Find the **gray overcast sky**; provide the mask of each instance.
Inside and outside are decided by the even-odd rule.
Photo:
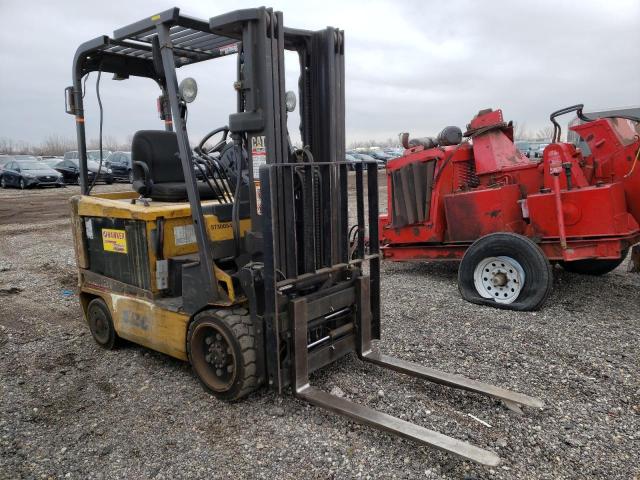
[[[405,130],[417,135],[433,134],[449,123],[463,127],[480,108],[501,107],[507,118],[525,124],[532,133],[547,125],[550,111],[576,103],[584,103],[588,110],[640,105],[640,0],[508,1],[307,1],[275,0],[268,5],[284,12],[285,25],[316,30],[331,25],[346,30],[347,141],[390,138]],[[176,5],[183,13],[206,19],[233,9],[259,5],[245,0],[231,2],[190,0],[186,2],[109,0],[105,1],[80,0],[48,1],[0,0],[0,17],[4,22],[0,34],[0,136],[36,144],[50,134],[75,137],[73,118],[64,113],[63,90],[71,81],[70,71],[74,51],[80,43]],[[155,100],[159,92],[151,81],[138,79],[115,83],[105,74],[101,89],[105,110],[105,134],[123,140],[138,128],[163,128],[157,119]],[[200,95],[190,110],[190,137],[193,142],[208,130],[226,124],[235,102],[232,86],[234,58],[187,67],[179,76],[193,76],[199,81]],[[97,115],[94,74],[87,84],[87,125],[89,138],[97,137]],[[287,57],[288,87],[296,87],[296,56]]]

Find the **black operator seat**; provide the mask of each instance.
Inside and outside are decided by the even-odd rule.
[[[145,197],[156,201],[175,202],[180,202],[188,200],[187,189],[180,159],[176,133],[162,130],[142,130],[135,133],[132,142],[131,153],[132,151],[133,189]],[[206,182],[196,181],[201,200],[217,199],[220,192],[211,188]]]

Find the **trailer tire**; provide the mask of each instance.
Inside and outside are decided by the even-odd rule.
[[[114,327],[111,314],[108,307],[102,298],[95,298],[87,305],[87,320],[93,338],[98,345],[107,350],[111,350],[117,345],[118,337]]]
[[[618,259],[589,259],[573,261],[569,262],[565,261],[560,262],[565,270],[574,273],[586,275],[598,276],[606,274],[612,271],[620,265],[626,259],[629,249],[626,249],[621,252],[621,257]]]
[[[474,242],[466,251],[459,268],[458,277],[458,287],[462,297],[469,302],[498,308],[522,311],[538,310],[545,303],[551,292],[553,285],[553,276],[551,264],[540,248],[531,239],[518,234],[501,232],[487,235]],[[500,296],[499,302],[493,296],[493,281],[499,274],[502,283],[498,285],[500,292],[496,292],[496,296]],[[492,277],[484,276],[486,262]],[[507,300],[501,298],[502,295],[507,296],[507,292],[511,297]]]
[[[245,308],[230,309],[206,310],[197,314],[189,327],[187,335],[187,350],[189,362],[204,389],[220,399],[228,401],[234,401],[246,396],[258,387],[256,344],[253,323]]]

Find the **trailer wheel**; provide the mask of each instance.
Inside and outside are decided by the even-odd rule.
[[[499,308],[524,311],[537,310],[542,306],[550,294],[553,286],[553,277],[550,263],[540,248],[528,238],[521,235],[510,233],[495,233],[484,236],[473,243],[465,253],[458,272],[458,286],[463,299],[473,303],[487,305]]]
[[[118,337],[113,324],[111,314],[105,302],[100,298],[95,298],[87,305],[87,319],[91,333],[97,344],[109,351],[115,347]]]
[[[625,259],[628,253],[628,249],[626,249],[621,252],[621,257],[618,259],[589,259],[573,261],[568,262],[564,261],[560,262],[564,269],[570,272],[580,274],[597,276],[606,274],[612,271],[620,265]]]
[[[204,388],[218,398],[229,401],[238,400],[256,389],[258,385],[256,348],[253,325],[246,309],[237,308],[235,309],[207,310],[196,315],[188,330],[187,339],[187,349],[188,357],[193,369]]]

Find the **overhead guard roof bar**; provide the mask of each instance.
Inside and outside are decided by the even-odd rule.
[[[238,40],[211,33],[208,22],[196,19],[190,16],[180,15],[179,8],[173,8],[114,31],[113,38],[101,36],[82,44],[76,52],[75,71],[81,76],[92,71],[97,71],[102,63],[102,70],[108,72],[155,78],[156,76],[152,63],[152,41],[157,35],[157,24],[164,24],[170,27],[170,36],[173,47],[176,68],[195,63],[235,53],[238,51]]]

